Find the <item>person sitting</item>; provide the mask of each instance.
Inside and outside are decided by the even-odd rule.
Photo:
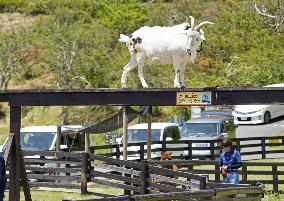
[[[222,184],[223,183],[225,183],[238,184],[239,182],[238,167],[239,169],[242,165],[241,157],[240,152],[234,149],[233,150],[232,142],[228,139],[227,139],[222,142],[222,147],[223,151],[220,156],[219,163],[220,170],[222,174],[223,178]]]

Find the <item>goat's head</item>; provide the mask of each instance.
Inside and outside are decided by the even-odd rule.
[[[202,41],[205,40],[205,35],[203,30],[202,29],[205,25],[212,24],[210,25],[214,24],[214,23],[207,21],[202,22],[198,25],[194,27],[194,18],[191,16],[188,17],[192,20],[191,21],[190,28],[186,27],[185,33],[186,33],[188,39],[186,47],[186,51],[190,54],[192,63],[194,64],[194,61],[196,57],[198,50],[199,52],[202,46]]]

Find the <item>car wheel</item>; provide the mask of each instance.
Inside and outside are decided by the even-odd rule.
[[[269,124],[271,119],[271,117],[270,112],[266,111],[268,112],[265,112],[264,117],[264,122],[265,124]]]

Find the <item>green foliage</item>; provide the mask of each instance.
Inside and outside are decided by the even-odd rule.
[[[129,60],[129,55],[127,47],[117,41],[120,33],[129,34],[142,26],[152,26],[156,25],[169,26],[186,21],[189,15],[193,15],[198,23],[205,20],[211,21],[216,24],[204,28],[206,40],[203,45],[203,51],[199,53],[194,67],[190,62],[186,67],[186,84],[190,87],[223,86],[259,86],[284,82],[284,59],[283,55],[284,39],[283,33],[272,33],[268,27],[269,21],[265,21],[262,17],[255,14],[252,10],[252,1],[216,0],[168,0],[149,1],[145,0],[102,0],[98,1],[90,0],[0,0],[0,12],[19,12],[36,17],[34,24],[25,28],[18,32],[21,39],[19,44],[29,44],[20,48],[18,52],[41,50],[32,60],[22,62],[19,69],[12,78],[13,82],[19,85],[36,79],[41,80],[45,87],[74,88],[107,87],[120,87],[120,78],[123,68]],[[145,71],[146,79],[151,87],[172,87],[174,74],[173,69],[171,65],[146,66]],[[68,122],[84,123],[93,122],[113,112],[109,107],[87,107],[76,110],[68,108],[69,115],[67,119]],[[159,116],[154,119],[162,119],[163,113],[176,115],[182,114],[186,120],[190,114],[187,107],[172,108],[168,110],[156,106]],[[6,33],[0,33],[1,42],[0,51],[6,56],[5,44],[13,44],[17,35]],[[128,85],[133,88],[141,87],[135,70],[129,74]],[[267,0],[259,0],[258,3],[264,2],[268,9],[272,9],[274,4]],[[9,57],[3,56],[2,63]]]

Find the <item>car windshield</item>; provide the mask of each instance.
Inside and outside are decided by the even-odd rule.
[[[147,129],[128,129],[128,142],[146,142],[147,140]],[[152,141],[158,141],[160,140],[161,130],[162,129],[152,129]]]
[[[21,133],[20,142],[21,140],[21,146],[22,150],[37,151],[44,151],[49,150],[51,146],[54,139],[56,133],[48,132],[24,132],[26,133]]]
[[[196,137],[209,136],[214,136],[218,135],[218,124],[214,123],[186,123],[183,128],[182,131],[182,136],[185,137],[192,137],[192,136]]]

